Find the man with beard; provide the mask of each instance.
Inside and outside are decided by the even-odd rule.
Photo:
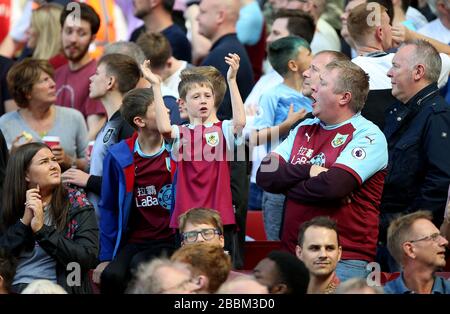
[[[302,224],[299,231],[298,242],[296,249],[296,254],[298,258],[304,262],[309,271],[310,279],[308,287],[308,294],[329,294],[334,293],[340,281],[336,274],[335,270],[342,253],[342,248],[339,244],[336,222],[328,217],[324,216],[318,216]]]
[[[60,20],[62,31],[62,43],[64,55],[68,59],[68,63],[58,68],[55,72],[55,79],[57,91],[57,104],[63,106],[77,109],[83,114],[87,122],[89,133],[89,139],[93,140],[105,121],[105,110],[100,101],[89,98],[89,78],[96,72],[96,61],[92,59],[88,52],[90,43],[95,39],[95,35],[98,31],[100,26],[100,19],[98,15],[92,7],[84,3],[78,3],[80,11],[80,20],[74,19],[76,11],[73,11],[67,6],[61,15]]]

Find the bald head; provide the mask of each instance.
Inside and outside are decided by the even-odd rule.
[[[201,0],[199,7],[199,13],[197,17],[197,20],[199,24],[199,33],[214,42],[219,38],[227,34],[236,32],[236,23],[239,17],[240,4],[239,0]]]

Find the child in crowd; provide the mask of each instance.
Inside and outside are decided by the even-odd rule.
[[[137,133],[132,137],[112,146],[105,157],[103,168],[103,179],[101,200],[99,206],[101,218],[99,226],[101,247],[99,257],[100,263],[94,272],[94,281],[101,283],[101,293],[124,293],[133,271],[137,269],[138,265],[162,254],[171,254],[175,249],[174,231],[169,227],[171,199],[171,165],[170,154],[162,136],[158,131],[156,119],[156,108],[152,89],[135,89],[125,95],[121,109],[121,113],[125,120],[136,129]]]
[[[236,238],[235,219],[231,196],[230,180],[229,153],[234,150],[235,144],[241,140],[240,136],[245,123],[245,113],[236,80],[240,60],[238,54],[229,54],[224,61],[230,66],[227,76],[232,100],[233,120],[219,121],[216,115],[215,95],[213,86],[206,76],[195,74],[183,76],[179,86],[179,94],[186,107],[190,123],[185,126],[171,126],[161,95],[161,79],[150,71],[150,61],[143,62],[142,71],[145,78],[152,84],[155,100],[158,129],[165,139],[171,142],[172,156],[177,164],[177,184],[174,211],[171,218],[171,227],[178,228],[178,217],[189,209],[196,207],[207,207],[216,209],[220,213],[225,229],[225,247],[231,250],[235,245]]]
[[[222,247],[224,246],[223,227],[219,212],[212,209],[204,208],[193,208],[179,216],[179,230],[182,237],[182,245],[200,242],[206,242],[219,245]]]

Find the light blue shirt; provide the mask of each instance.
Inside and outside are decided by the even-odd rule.
[[[239,14],[239,18],[236,24],[237,33],[237,37],[240,42],[245,45],[255,45],[260,40],[262,32],[264,20],[263,14],[259,5],[257,1],[254,1],[246,5],[241,8]]]
[[[403,271],[400,276],[394,280],[389,282],[384,286],[384,290],[386,294],[412,294],[416,293],[408,288],[405,284],[403,277]],[[450,281],[436,275],[435,278],[432,289],[431,294],[450,294]]]
[[[259,130],[279,125],[286,120],[291,104],[293,104],[295,112],[305,109],[308,112],[312,111],[311,100],[298,91],[291,88],[285,84],[281,83],[270,89],[266,92],[262,94],[259,103],[259,112],[254,121],[254,129]],[[268,151],[270,150],[270,146],[268,144]],[[279,140],[283,140],[282,136]]]
[[[296,136],[306,136],[306,134],[300,134],[302,127],[319,124],[320,132],[314,135],[315,139],[320,138],[322,133],[326,133],[334,129],[339,135],[339,128],[350,123],[354,129],[351,140],[340,153],[334,163],[344,165],[354,171],[363,183],[375,173],[387,167],[388,159],[387,141],[384,135],[376,125],[365,119],[359,112],[351,118],[341,123],[334,125],[324,125],[318,118],[312,119],[308,119],[299,124],[279,146],[274,151],[286,161],[289,161]]]

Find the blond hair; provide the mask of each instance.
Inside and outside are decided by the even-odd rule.
[[[54,4],[46,4],[33,11],[31,18],[31,26],[35,31],[37,35],[36,47],[34,49],[33,54],[33,58],[40,59],[49,59],[61,52],[62,45],[61,42],[61,27],[59,19],[62,11],[62,7]]]

